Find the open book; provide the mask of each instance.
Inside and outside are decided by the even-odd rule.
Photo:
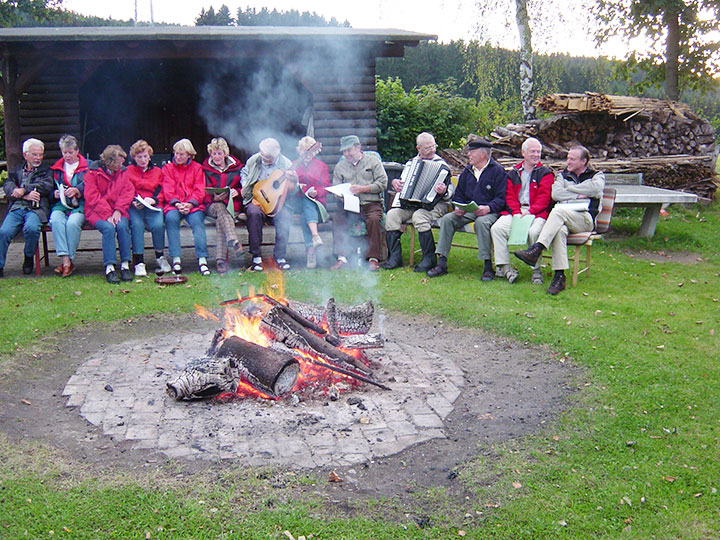
[[[206,193],[217,194],[227,192],[228,194],[227,205],[227,209],[230,214],[234,219],[235,213],[233,196],[231,194],[231,187],[212,187],[206,186],[205,189]]]
[[[468,202],[470,203],[460,203],[453,201],[453,205],[458,209],[462,210],[469,213],[474,213],[478,208],[478,204],[473,201]]]

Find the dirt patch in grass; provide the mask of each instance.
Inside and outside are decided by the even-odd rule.
[[[674,262],[688,265],[697,264],[704,261],[700,253],[685,251],[669,251],[657,250],[659,251],[635,250],[631,251],[627,250],[623,253],[631,258],[646,260],[650,260],[656,262]]]
[[[568,362],[560,363],[548,348],[527,345],[474,330],[460,328],[424,317],[415,317],[386,313],[385,332],[389,338],[422,345],[432,352],[450,356],[463,373],[465,385],[444,425],[447,438],[418,444],[397,454],[351,467],[329,467],[302,472],[316,478],[316,482],[292,483],[288,488],[276,478],[287,477],[287,471],[277,471],[269,481],[276,496],[292,498],[303,492],[326,499],[337,510],[357,508],[358,502],[389,498],[400,505],[417,503],[419,495],[435,488],[444,488],[445,499],[464,498],[463,487],[456,474],[465,462],[479,455],[492,456],[492,444],[526,435],[543,428],[568,405],[567,397],[578,388],[579,369]],[[101,475],[122,471],[140,479],[169,470],[168,478],[173,478],[179,469],[191,474],[221,476],[244,466],[237,460],[222,463],[202,461],[172,461],[156,450],[133,450],[127,441],[116,441],[84,420],[76,410],[66,407],[66,399],[61,394],[67,380],[87,357],[110,345],[144,338],[150,341],[161,333],[196,332],[200,327],[211,331],[218,325],[191,315],[164,315],[116,322],[110,325],[92,325],[48,338],[0,365],[0,431],[11,441],[37,441],[65,462]],[[343,482],[330,482],[331,472],[342,478]]]

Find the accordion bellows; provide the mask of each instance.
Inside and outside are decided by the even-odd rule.
[[[414,159],[409,166],[405,167],[401,175],[403,186],[397,197],[393,206],[409,209],[418,208],[432,209],[442,198],[434,188],[441,183],[448,185],[451,177],[451,170],[444,161],[433,160]]]

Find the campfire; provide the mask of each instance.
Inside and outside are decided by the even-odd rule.
[[[375,379],[370,362],[364,353],[365,349],[383,347],[384,339],[381,334],[370,333],[374,312],[372,301],[349,307],[338,306],[332,297],[324,306],[292,301],[284,298],[280,272],[269,272],[269,294],[253,294],[222,302],[224,327],[216,331],[204,356],[191,360],[176,379],[166,384],[168,394],[177,399],[199,399],[212,397],[223,400],[248,398],[279,399],[292,395],[302,399],[313,396],[337,398],[340,393],[363,384],[369,384],[386,390],[390,389]],[[197,306],[198,314],[207,319],[220,320],[204,307]]]

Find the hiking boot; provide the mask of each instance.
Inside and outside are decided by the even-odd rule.
[[[534,266],[540,258],[545,247],[541,244],[536,242],[537,243],[532,244],[528,249],[515,251],[513,254],[519,259],[524,262],[530,266]]]
[[[542,270],[538,269],[534,269],[532,272],[531,280],[531,284],[543,284],[543,275]]]
[[[439,264],[433,268],[426,273],[427,276],[432,278],[441,276],[447,274],[448,270],[447,265]]]
[[[556,295],[561,291],[565,290],[566,283],[566,279],[564,274],[560,274],[562,275],[555,276],[546,292],[551,295]]]
[[[481,276],[481,281],[486,282],[488,282],[494,280],[495,276],[495,272],[492,270],[485,270]]]
[[[501,275],[505,277],[509,283],[513,283],[518,279],[519,274],[518,270],[513,267],[509,264],[504,264],[501,268]]]

